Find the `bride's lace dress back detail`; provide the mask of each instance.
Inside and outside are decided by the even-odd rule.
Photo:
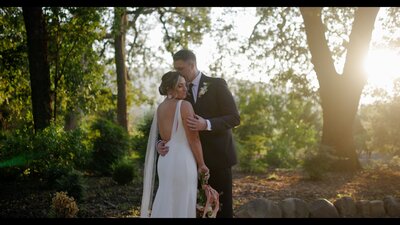
[[[157,166],[157,170],[159,182],[159,186],[155,197],[151,213],[151,217],[176,218],[185,218],[196,217],[197,177],[197,166],[192,152],[187,139],[180,111],[182,100],[179,100],[176,107],[173,125],[170,139],[166,145],[169,146],[169,152],[164,156],[159,156]]]

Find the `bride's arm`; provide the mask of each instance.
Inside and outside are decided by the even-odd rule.
[[[203,173],[208,173],[209,171],[207,167],[204,162],[203,153],[201,144],[198,131],[193,131],[189,129],[186,120],[189,117],[194,117],[194,111],[192,106],[189,102],[185,101],[183,101],[181,107],[181,114],[185,132],[188,139],[188,141],[194,156],[199,170]]]

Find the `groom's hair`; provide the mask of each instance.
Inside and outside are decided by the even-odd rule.
[[[190,50],[186,49],[183,49],[177,52],[173,55],[173,61],[181,60],[186,61],[191,61],[195,63],[196,63],[196,57],[194,53]]]

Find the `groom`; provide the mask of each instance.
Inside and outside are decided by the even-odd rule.
[[[187,122],[190,129],[199,131],[203,152],[205,162],[210,171],[210,177],[208,183],[221,194],[220,196],[221,210],[216,217],[229,218],[233,218],[232,193],[232,172],[231,167],[237,163],[237,158],[231,129],[240,124],[240,117],[232,95],[228,88],[226,81],[221,78],[213,78],[207,76],[197,69],[196,56],[192,51],[184,49],[177,52],[173,55],[173,64],[175,69],[182,74],[189,85],[187,101],[191,102],[197,118],[189,118]],[[168,148],[164,146],[165,142],[161,142],[157,146],[159,154],[163,156],[168,153]]]

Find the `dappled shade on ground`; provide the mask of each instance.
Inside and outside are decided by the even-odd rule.
[[[233,194],[235,211],[242,205],[254,199],[263,197],[275,201],[279,201],[291,197],[299,198],[309,202],[318,198],[325,198],[332,202],[343,196],[350,196],[356,200],[382,200],[385,196],[390,195],[396,198],[400,198],[400,171],[375,169],[377,170],[365,170],[355,173],[328,173],[322,180],[312,181],[303,172],[294,170],[270,170],[266,173],[260,174],[254,174],[234,172],[234,181]],[[78,203],[79,210],[78,217],[88,218],[93,217],[104,218],[115,217],[119,218],[130,217],[138,217],[142,191],[141,183],[136,182],[128,185],[118,185],[109,177],[97,177],[87,176],[87,182],[88,188],[86,197],[83,201]],[[55,191],[44,187],[40,182],[1,182],[0,187],[0,217],[23,218],[47,217],[51,203],[51,199]]]
[[[356,200],[382,200],[384,196],[391,195],[400,199],[400,171],[386,170],[375,169],[377,170],[365,170],[354,173],[329,173],[320,180],[310,180],[305,173],[299,171],[287,170],[280,170],[270,171],[266,174],[252,175],[236,173],[234,184],[234,195],[235,208],[247,202],[260,197],[276,201],[280,201],[286,198],[294,197],[302,199],[309,202],[318,198],[324,198],[332,202],[341,197],[345,196],[349,196]]]

